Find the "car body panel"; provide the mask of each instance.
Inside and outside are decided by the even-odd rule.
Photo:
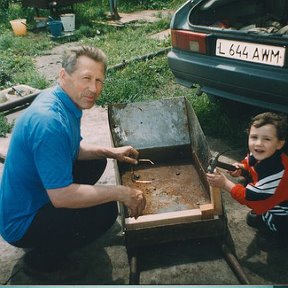
[[[207,53],[203,54],[196,52],[184,50],[178,47],[174,46],[172,40],[172,48],[168,55],[168,63],[171,70],[175,76],[177,81],[184,86],[191,87],[195,84],[199,84],[202,91],[215,96],[265,108],[288,113],[288,56],[287,52],[288,40],[288,35],[280,35],[274,34],[245,32],[233,29],[223,29],[216,27],[190,24],[193,19],[192,15],[196,15],[199,8],[205,6],[209,11],[209,5],[216,5],[215,12],[217,1],[223,5],[232,5],[231,2],[238,4],[238,10],[240,10],[242,2],[247,4],[247,0],[215,0],[205,1],[201,0],[199,1],[188,1],[177,10],[173,16],[171,23],[172,34],[181,31],[203,33],[207,35],[206,39]],[[232,41],[236,43],[250,43],[254,47],[260,48],[271,47],[281,47],[285,61],[283,67],[245,61],[217,56],[215,55],[217,39],[222,39]],[[250,9],[247,13],[253,14],[257,13],[258,6],[261,1],[253,1],[255,7]],[[244,10],[238,13],[246,13]]]

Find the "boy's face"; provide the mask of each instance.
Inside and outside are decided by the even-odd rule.
[[[260,161],[270,157],[271,156],[278,150],[282,148],[285,142],[286,141],[280,140],[277,137],[277,133],[276,129],[274,125],[269,124],[258,128],[254,127],[256,126],[251,126],[248,144],[250,152],[252,153],[256,160]]]

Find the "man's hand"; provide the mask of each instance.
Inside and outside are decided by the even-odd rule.
[[[124,194],[124,198],[122,202],[125,206],[127,206],[129,214],[129,217],[133,217],[136,219],[140,216],[145,208],[146,204],[146,200],[144,195],[142,191],[137,189],[126,187],[127,189]]]
[[[139,152],[131,146],[125,146],[121,147],[113,148],[114,158],[116,160],[121,161],[119,162],[124,162],[132,164],[136,164],[138,163],[137,159],[139,155]]]

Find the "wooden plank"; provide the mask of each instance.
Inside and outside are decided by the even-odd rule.
[[[200,205],[200,207],[199,207],[201,211],[202,215],[202,220],[211,219],[215,218],[214,217],[214,206],[211,204],[202,204],[204,205]]]
[[[162,226],[165,225],[174,224],[187,223],[198,220],[201,220],[202,214],[200,209],[190,209],[192,210],[187,210],[171,212],[155,214],[144,215],[139,217],[138,219],[130,218],[126,218],[125,221],[125,226],[127,230],[142,229],[142,228]]]
[[[223,214],[222,201],[221,192],[220,188],[216,187],[214,187],[210,186],[211,196],[212,204],[214,208],[214,215],[221,215]]]

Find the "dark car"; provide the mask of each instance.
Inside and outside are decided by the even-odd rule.
[[[223,98],[282,112],[288,113],[288,57],[287,53],[288,37],[288,0],[193,0],[187,2],[175,12],[171,22],[171,32],[172,48],[168,55],[169,66],[176,78],[177,82],[190,88],[195,84],[199,84],[201,91],[209,95]]]

